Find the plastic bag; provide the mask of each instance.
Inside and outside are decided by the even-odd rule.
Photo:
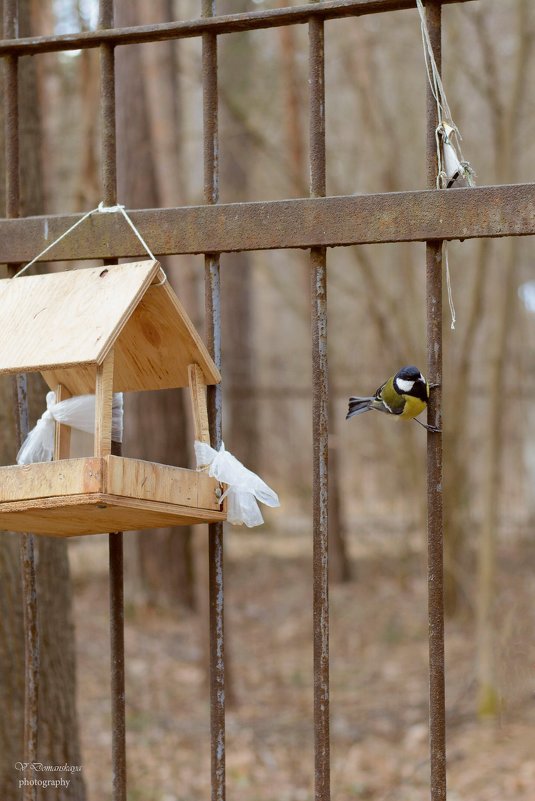
[[[475,173],[469,163],[462,160],[462,156],[458,155],[454,142],[454,135],[459,133],[455,129],[443,121],[437,130],[442,140],[443,168],[447,188],[451,188],[457,179],[464,178],[469,186],[475,186]]]
[[[277,495],[259,476],[249,470],[230,453],[225,450],[223,442],[218,452],[205,443],[195,441],[195,451],[198,468],[208,466],[208,472],[210,476],[228,485],[227,489],[220,500],[228,496],[227,520],[234,525],[240,525],[244,524],[249,527],[257,526],[264,522],[257,500],[271,507],[279,507],[280,503]]]
[[[55,393],[51,390],[46,397],[47,409],[27,436],[17,455],[17,464],[28,464],[36,462],[44,462],[52,460],[54,453],[55,427],[56,422],[63,424],[87,433],[93,434],[95,429],[95,395],[86,395],[76,396],[56,403]],[[123,393],[114,393],[112,409],[112,441],[122,442],[123,432]]]

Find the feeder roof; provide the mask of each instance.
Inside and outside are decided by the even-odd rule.
[[[220,382],[220,373],[156,260],[138,262],[35,276],[0,280],[0,373],[32,372],[39,371],[53,390],[60,383],[73,395],[95,393],[96,368],[114,346],[114,391],[153,390],[188,386],[188,364],[198,363],[207,385]]]

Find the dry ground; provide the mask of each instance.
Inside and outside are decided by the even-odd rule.
[[[417,549],[409,549],[400,536],[386,543],[373,533],[351,544],[356,581],[331,587],[332,776],[333,800],[421,801],[428,800],[427,717],[427,638],[425,564]],[[236,703],[227,713],[227,797],[233,801],[309,801],[313,763],[310,537],[297,530],[287,534],[230,533],[226,582],[227,630]],[[535,587],[532,579],[535,549],[512,542],[502,548],[500,590],[497,598],[499,670],[506,706],[498,724],[477,724],[474,715],[474,629],[469,620],[447,625],[449,801],[535,801]],[[209,714],[201,624],[196,615],[136,607],[126,598],[128,801],[204,801],[209,799]],[[75,586],[79,689],[83,742],[83,763],[90,801],[105,801],[110,798],[109,660],[107,606],[107,544],[102,538],[89,538],[72,545]]]

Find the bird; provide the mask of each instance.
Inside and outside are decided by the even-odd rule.
[[[393,415],[405,420],[414,420],[429,431],[434,432],[439,432],[440,428],[424,423],[416,418],[426,408],[429,398],[430,385],[417,367],[410,365],[402,368],[379,387],[373,396],[365,397],[357,397],[353,396],[349,398],[349,405],[346,420],[370,410],[374,410]]]

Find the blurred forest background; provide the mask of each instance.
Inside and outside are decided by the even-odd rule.
[[[425,367],[425,251],[421,243],[340,248],[328,252],[330,392],[332,746],[334,798],[415,801],[428,798],[425,432],[373,414],[345,423],[347,395],[370,393],[404,363]],[[535,279],[530,239],[452,242],[448,252],[458,325],[452,330],[445,302],[444,408],[447,644],[447,697],[451,801],[531,801],[535,795],[535,640],[535,425],[531,396],[535,391]],[[233,254],[222,256],[224,437],[227,448],[279,492],[282,509],[266,510],[263,530],[227,532],[226,612],[230,671],[227,743],[228,793],[235,801],[307,801],[312,787],[311,380],[307,253],[286,251]],[[192,801],[209,795],[209,714],[206,669],[206,533],[200,529],[126,535],[126,613],[127,745],[130,801]],[[425,188],[425,73],[418,14],[405,11],[326,22],[327,188],[331,195]],[[109,799],[111,773],[106,538],[94,536],[68,542],[38,539],[42,671],[40,759],[84,765],[68,791],[49,790],[42,799]],[[308,195],[308,49],[306,25],[219,37],[221,203],[299,197]],[[449,102],[479,184],[530,182],[535,176],[533,113],[535,6],[530,0],[481,0],[444,8],[443,71]],[[119,199],[128,209],[203,203],[201,50],[199,39],[117,48]],[[23,214],[79,212],[95,207],[101,198],[99,179],[98,51],[73,52],[23,59],[21,87]],[[14,763],[22,758],[23,653],[17,535],[0,539],[0,760],[0,796],[6,801],[19,797]],[[178,391],[127,397],[125,454],[175,464],[191,464],[193,439],[186,400]],[[96,0],[21,0],[21,35],[63,33],[97,26]],[[116,25],[123,26],[197,17],[199,0],[116,0]],[[203,257],[175,257],[163,265],[200,332],[204,318]],[[11,383],[0,382],[0,454],[3,464],[13,463],[16,451]],[[292,4],[287,0],[218,0],[219,14]],[[44,386],[34,383],[31,401],[34,421],[44,409]]]

